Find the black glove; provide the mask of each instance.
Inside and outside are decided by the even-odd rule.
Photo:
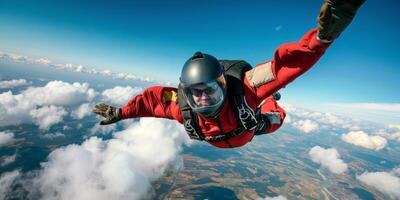
[[[261,109],[259,108],[256,112],[257,125],[255,129],[254,135],[259,135],[266,134],[265,130],[269,128],[270,124],[269,118],[267,117],[267,113],[265,114],[261,114]]]
[[[108,125],[117,122],[121,120],[120,113],[121,113],[121,109],[120,108],[116,108],[112,106],[102,103],[101,104],[97,104],[93,110],[93,112],[106,118],[105,120],[100,121],[100,125]]]
[[[338,37],[345,29],[350,23],[354,17],[358,9],[366,0],[325,0],[320,10],[318,18],[318,40],[325,43],[330,42]]]

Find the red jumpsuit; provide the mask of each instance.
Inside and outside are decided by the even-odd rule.
[[[316,29],[312,29],[302,37],[300,41],[281,45],[275,52],[273,60],[258,64],[255,68],[245,73],[244,84],[244,95],[249,106],[254,109],[258,106],[265,100],[261,107],[261,113],[270,112],[279,118],[271,121],[271,125],[264,132],[271,133],[278,129],[282,124],[286,114],[284,110],[279,106],[275,100],[270,97],[273,93],[284,87],[298,77],[308,70],[317,62],[329,45],[321,43],[316,40]],[[147,117],[153,117],[173,119],[182,123],[183,120],[177,100],[177,88],[169,87],[155,86],[148,88],[141,94],[131,99],[122,109],[121,117],[124,119],[128,118]],[[230,102],[226,100],[218,116],[214,118],[206,118],[200,115],[198,120],[201,131],[206,137],[224,134],[236,129],[239,124],[236,117],[231,109]],[[237,147],[243,146],[252,139],[255,131],[245,131],[247,132],[231,138],[226,142],[209,142],[214,146],[222,148]]]

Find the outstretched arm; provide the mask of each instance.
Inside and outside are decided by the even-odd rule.
[[[259,103],[300,76],[312,67],[324,53],[330,44],[321,43],[317,39],[317,29],[313,29],[304,35],[299,42],[287,43],[277,48],[274,54],[273,60],[259,64],[252,70],[246,72],[245,84],[256,96]]]
[[[143,91],[143,93],[131,99],[125,106],[121,108],[121,118],[124,119],[128,118],[147,117],[153,117],[174,119],[178,119],[179,117],[178,115],[180,112],[177,100],[177,88],[168,87],[154,86],[155,87],[150,87]]]
[[[106,125],[114,123],[119,121],[123,119],[143,117],[153,117],[173,119],[177,120],[182,123],[182,118],[177,100],[177,88],[156,86],[154,87],[150,87],[145,90],[140,94],[132,98],[126,105],[121,108],[116,108],[112,106],[102,103],[95,106],[93,112],[102,116],[106,118],[99,123],[102,125]]]
[[[285,44],[279,47],[275,52],[273,60],[259,64],[252,70],[246,73],[247,87],[256,95],[258,103],[291,82],[308,70],[317,62],[334,39],[338,37],[350,23],[354,17],[359,7],[363,4],[365,0],[324,0],[318,19],[318,29],[313,29],[304,35],[299,42]]]

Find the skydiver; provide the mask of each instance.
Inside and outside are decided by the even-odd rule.
[[[222,148],[231,148],[243,146],[250,141],[256,135],[269,134],[281,127],[286,115],[285,111],[276,103],[279,98],[277,91],[285,86],[310,69],[319,59],[330,45],[345,29],[353,19],[359,7],[363,4],[366,0],[324,0],[319,13],[317,28],[312,29],[303,36],[299,42],[288,43],[277,48],[272,60],[261,63],[252,68],[248,63],[242,60],[219,60],[208,54],[197,52],[187,60],[183,67],[178,88],[158,86],[149,87],[140,94],[134,97],[122,108],[118,108],[102,103],[95,106],[93,112],[106,118],[99,123],[102,125],[108,125],[127,118],[149,117],[166,118],[176,120],[183,124],[190,138],[207,142],[214,146]]]

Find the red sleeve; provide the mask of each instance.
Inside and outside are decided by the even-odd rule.
[[[317,29],[312,29],[302,37],[299,42],[288,43],[281,46],[276,50],[272,61],[268,61],[257,65],[254,69],[247,72],[246,73],[245,83],[253,93],[255,93],[259,102],[268,97],[275,92],[284,87],[308,70],[318,61],[330,44],[325,44],[318,42],[316,38],[317,34]]]
[[[154,86],[155,87],[150,87],[143,91],[143,93],[136,96],[131,99],[126,105],[122,107],[121,115],[122,119],[144,117],[153,117],[173,119],[177,120],[182,123],[182,118],[181,114],[177,100],[177,88],[168,87]]]
[[[265,131],[267,133],[271,133],[275,131],[281,127],[286,116],[286,113],[284,109],[280,107],[277,103],[273,98],[270,97],[266,99],[265,100],[261,107],[261,113],[266,115],[269,121],[270,125]]]

